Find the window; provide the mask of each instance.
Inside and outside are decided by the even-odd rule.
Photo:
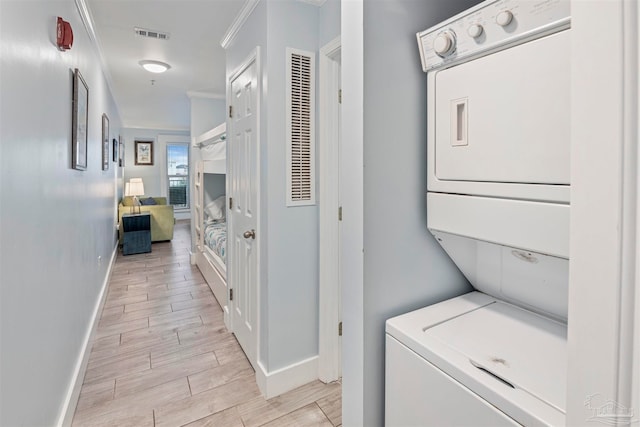
[[[167,152],[168,200],[169,204],[174,206],[175,209],[189,209],[190,205],[189,194],[189,147],[188,143],[171,143],[167,145]]]

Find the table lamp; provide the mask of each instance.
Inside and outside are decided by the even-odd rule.
[[[137,212],[133,209],[133,213],[140,213],[140,202],[138,196],[144,195],[144,186],[142,178],[131,178],[129,182],[125,187],[125,193],[128,189],[128,194],[125,195],[133,196],[134,207],[137,207]]]

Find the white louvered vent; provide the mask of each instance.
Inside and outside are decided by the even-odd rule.
[[[315,53],[287,48],[287,131],[288,135],[287,156],[287,206],[315,205],[315,63]]]
[[[169,33],[155,30],[141,28],[139,27],[135,27],[134,30],[136,34],[140,36],[158,39],[165,40],[169,39]]]

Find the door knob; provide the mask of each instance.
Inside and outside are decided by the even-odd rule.
[[[250,231],[245,231],[243,234],[244,238],[250,238],[255,239],[255,230],[253,229]]]

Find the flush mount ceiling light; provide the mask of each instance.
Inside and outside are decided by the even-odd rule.
[[[162,73],[166,71],[172,67],[170,65],[163,62],[151,60],[142,60],[138,62],[143,68],[150,72],[155,73]]]

